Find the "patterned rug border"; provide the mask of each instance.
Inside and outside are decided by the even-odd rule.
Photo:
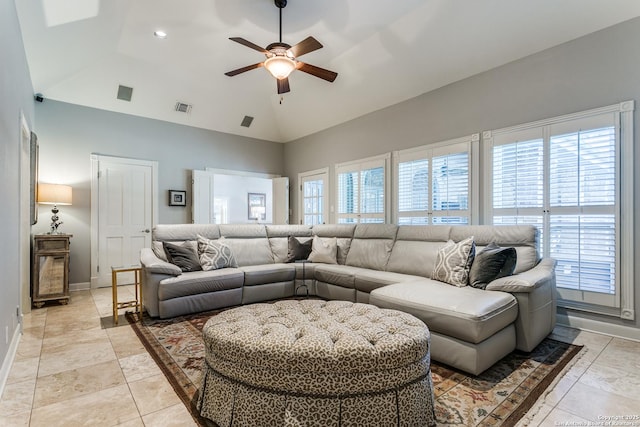
[[[144,319],[150,319],[145,316],[141,322],[138,313],[132,312],[127,312],[125,316],[134,331],[142,343],[163,373],[176,393],[188,410],[194,421],[200,427],[208,427],[213,425],[204,418],[200,416],[196,406],[199,394],[199,390],[195,386],[189,379],[148,329],[144,323]],[[167,319],[166,323],[174,322],[176,318],[171,319]],[[216,310],[207,313],[216,314],[221,310]],[[186,319],[185,315],[178,318]],[[192,393],[190,397],[189,392]]]
[[[221,309],[202,313],[198,313],[164,320],[150,318],[146,316],[140,321],[138,313],[126,312],[126,317],[130,325],[155,362],[159,367],[191,415],[195,423],[200,427],[209,427],[214,424],[200,416],[196,406],[199,394],[199,390],[191,381],[149,329],[147,326],[164,323],[169,324],[187,321],[205,315],[214,316],[225,309]],[[549,338],[544,341],[551,341],[567,347],[563,356],[551,370],[545,373],[543,378],[532,390],[527,390],[526,386],[519,386],[515,393],[522,387],[523,391],[527,391],[527,395],[517,406],[507,418],[500,423],[500,427],[514,427],[534,405],[538,400],[556,380],[560,380],[560,375],[571,362],[575,363],[575,357],[584,347]],[[498,405],[495,410],[507,403],[503,402]],[[486,425],[497,425],[489,421]],[[479,426],[485,425],[486,418]],[[471,378],[468,374],[462,374]]]
[[[577,354],[582,350],[584,346],[574,345],[550,338],[546,338],[547,340],[567,345],[569,346],[567,351],[562,359],[529,394],[520,404],[518,408],[499,426],[502,427],[512,427],[516,425],[533,406],[555,380],[560,378],[560,375],[564,370],[574,359]]]

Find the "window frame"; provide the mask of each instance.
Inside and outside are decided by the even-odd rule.
[[[543,236],[550,236],[550,209],[563,210],[556,208],[549,208],[550,128],[612,113],[617,134],[616,141],[618,151],[616,161],[616,209],[615,214],[616,234],[616,288],[615,297],[606,302],[607,298],[594,298],[585,291],[558,288],[558,306],[578,310],[618,317],[629,320],[635,320],[634,301],[634,264],[633,177],[633,114],[636,104],[632,100],[608,106],[501,129],[483,132],[484,155],[483,160],[485,181],[484,216],[487,223],[492,223],[495,212],[493,205],[493,146],[502,144],[507,135],[526,134],[534,131],[539,128],[543,130],[543,163],[544,195],[543,206],[536,215],[543,215]],[[542,257],[549,253],[549,239],[545,239],[541,252]]]
[[[479,191],[480,187],[479,172],[479,149],[480,133],[438,142],[393,152],[393,223],[398,224],[401,217],[421,217],[421,210],[417,210],[400,212],[400,176],[400,163],[423,159],[428,161],[428,183],[427,208],[426,212],[428,225],[433,224],[434,213],[433,206],[433,187],[432,183],[433,175],[432,170],[433,158],[465,152],[468,154],[468,209],[464,210],[468,213],[468,225],[477,224],[480,210],[479,203]]]
[[[352,219],[351,223],[355,223],[368,222],[368,220],[382,220],[383,223],[388,223],[389,219],[390,195],[390,169],[391,153],[384,154],[342,163],[336,164],[334,168],[334,203],[335,201],[334,223],[339,224],[341,219]],[[362,192],[360,186],[362,172],[379,167],[383,167],[383,199],[383,212],[367,213],[363,213],[361,208]],[[357,202],[356,212],[351,213],[340,213],[340,174],[347,172],[356,172],[358,177]]]

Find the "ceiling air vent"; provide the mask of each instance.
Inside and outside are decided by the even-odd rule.
[[[254,118],[255,117],[248,116],[244,116],[244,117],[241,123],[241,126],[249,128],[251,124]]]
[[[118,85],[117,99],[122,100],[129,102],[131,101],[133,88],[121,85]]]
[[[175,111],[185,113],[190,113],[191,109],[192,109],[192,105],[177,101],[175,105]]]

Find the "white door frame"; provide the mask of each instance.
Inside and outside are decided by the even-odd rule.
[[[331,195],[329,167],[327,167],[305,172],[298,173],[298,223],[303,224],[304,220],[304,198],[302,180],[315,176],[324,176],[325,184],[323,198],[323,216],[327,224],[331,223],[330,216],[330,205]]]
[[[138,163],[138,164],[151,167],[152,173],[152,191],[151,189],[152,203],[151,209],[152,217],[152,227],[157,226],[158,216],[158,162],[154,161],[102,155],[96,154],[90,154],[91,164],[91,288],[98,288],[99,242],[99,188],[98,175],[100,167],[100,161],[131,163]]]
[[[19,251],[20,279],[20,316],[19,320],[22,328],[22,315],[31,311],[30,273],[31,267],[30,253],[31,233],[30,197],[31,193],[31,133],[23,113],[21,111],[20,116],[21,125],[20,144],[20,197],[19,214],[20,218]]]

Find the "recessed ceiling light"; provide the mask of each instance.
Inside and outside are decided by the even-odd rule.
[[[165,39],[167,37],[167,33],[161,30],[158,30],[154,32],[154,36],[161,39]]]

